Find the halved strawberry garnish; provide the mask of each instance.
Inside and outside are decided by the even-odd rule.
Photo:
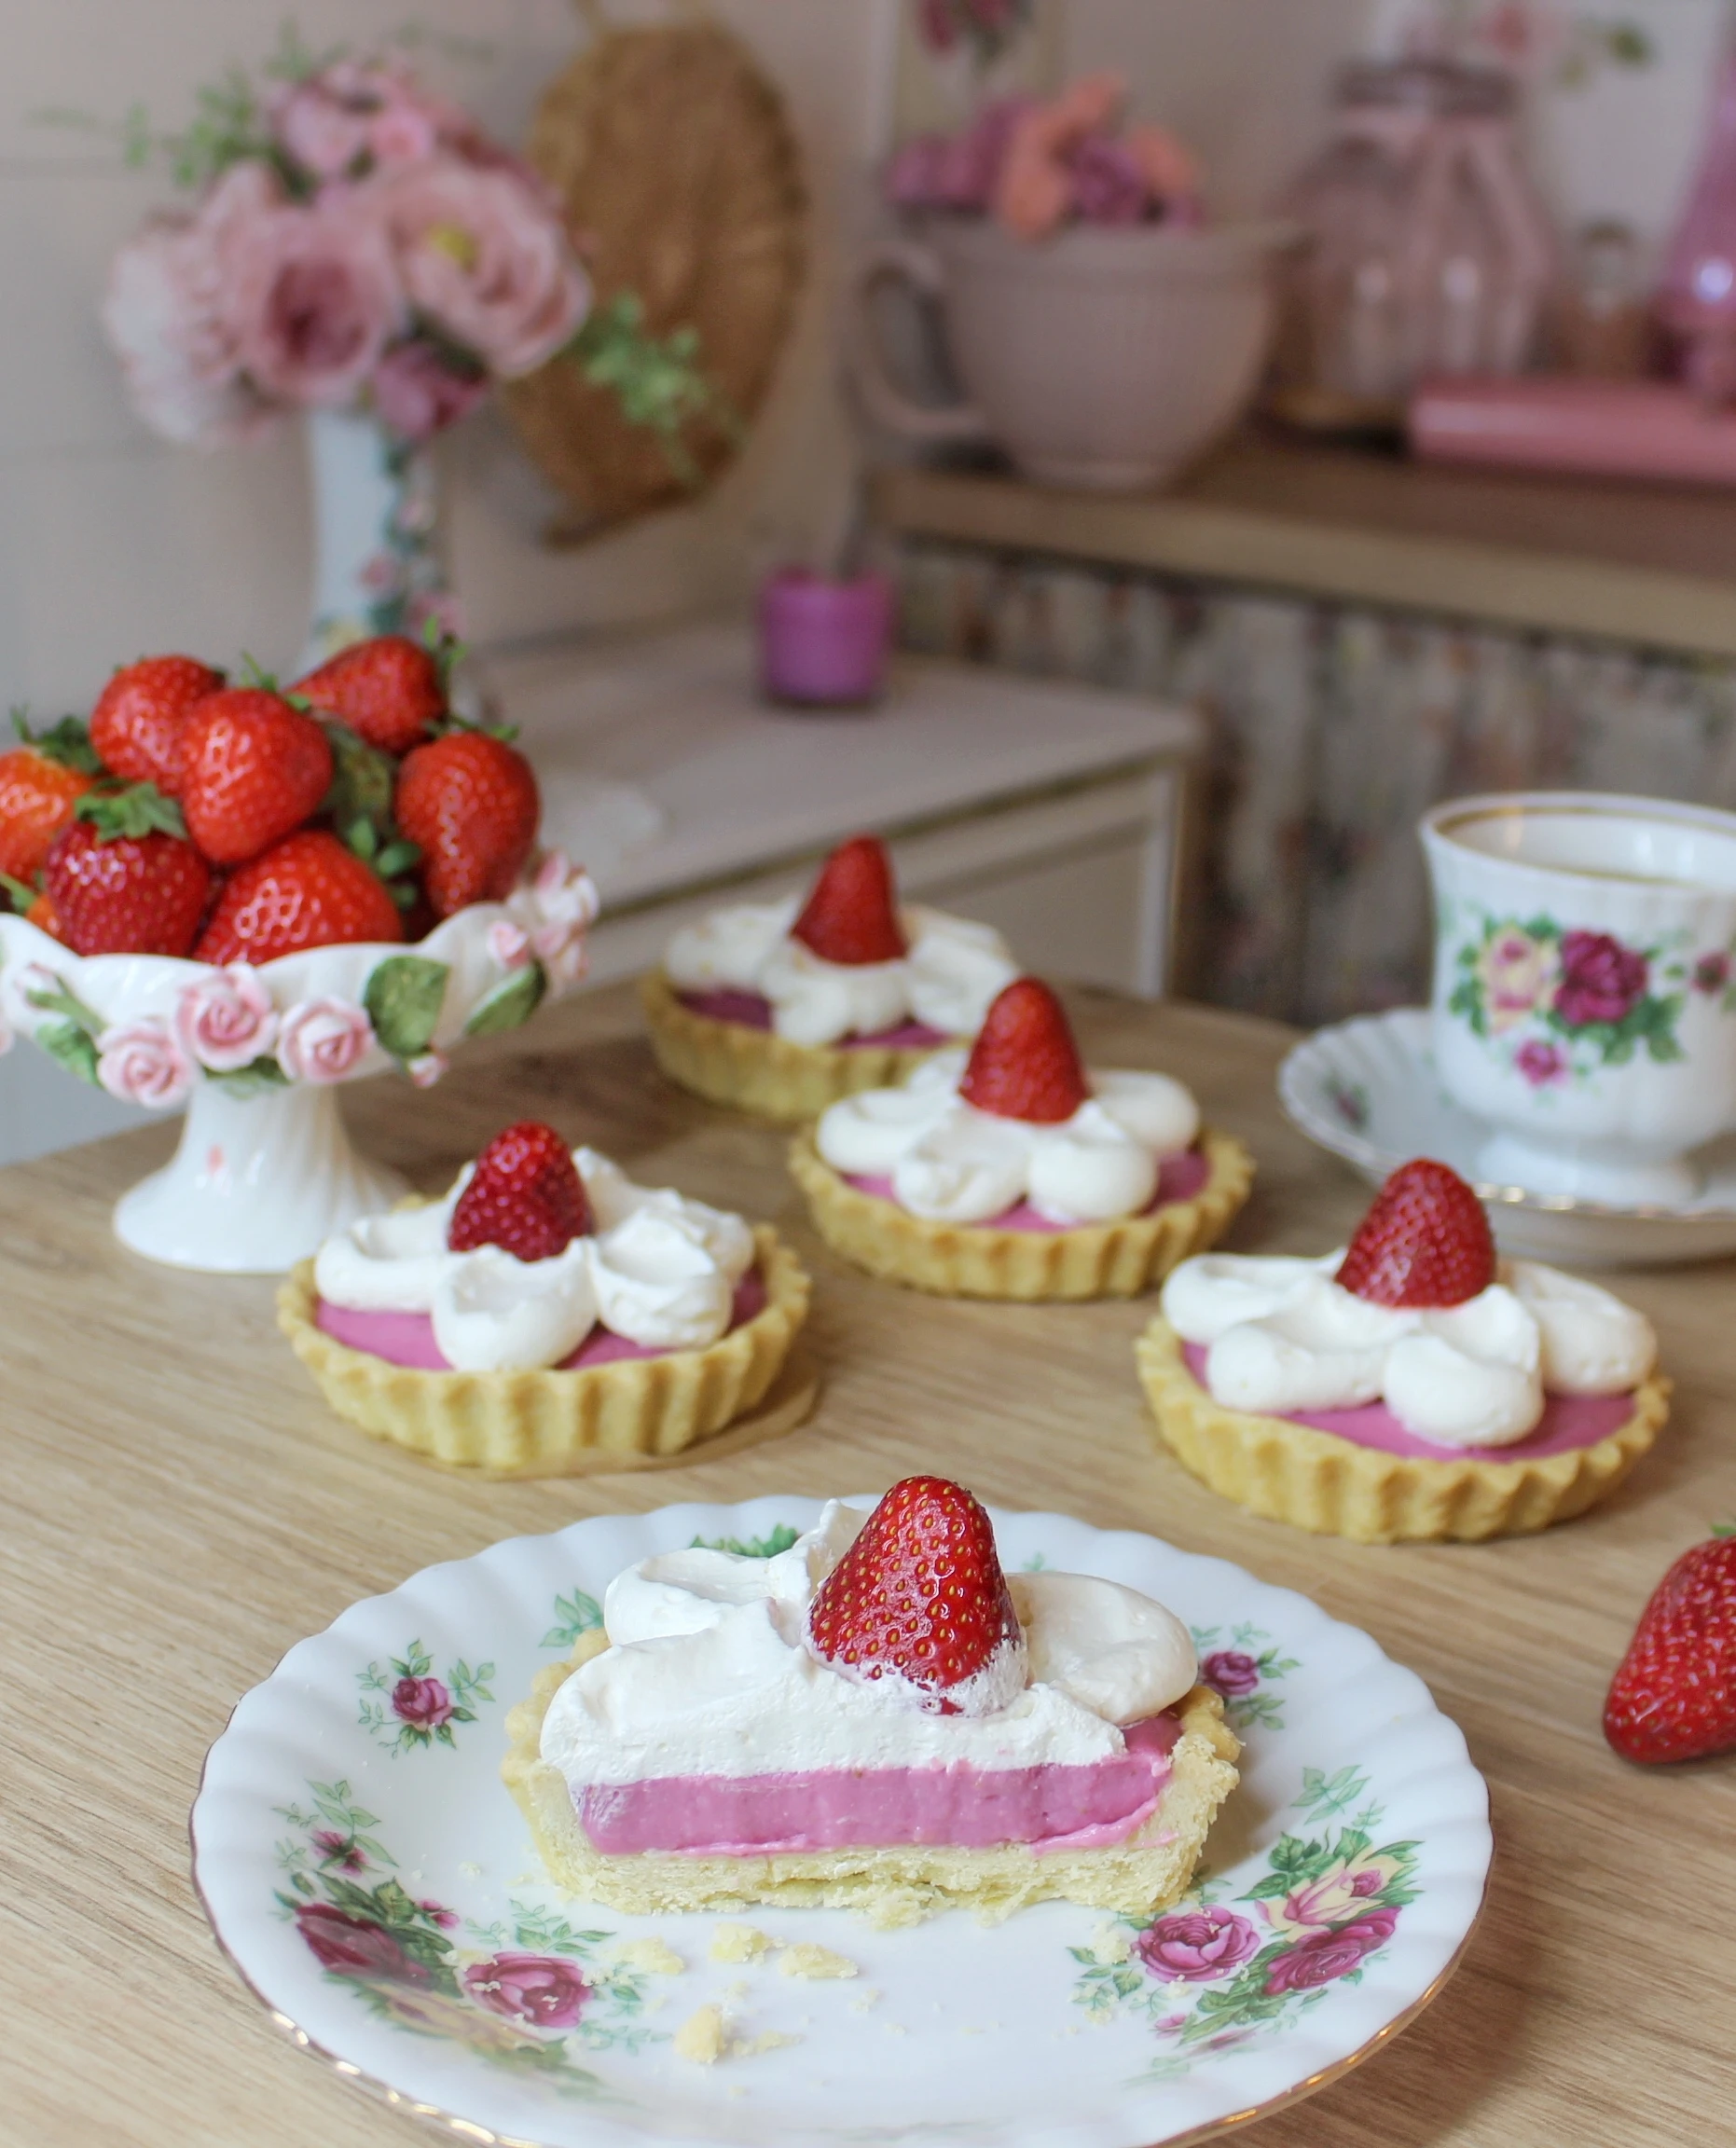
[[[1021,1644],[1021,1631],[1000,1566],[989,1518],[971,1494],[948,1480],[924,1475],[904,1480],[889,1490],[813,1600],[806,1625],[809,1646],[817,1657],[861,1681],[896,1677],[917,1688],[929,1714],[985,1714],[1002,1701],[985,1688],[971,1696],[959,1691],[999,1654]]]
[[[1054,993],[1038,979],[1024,976],[1007,986],[991,1005],[959,1084],[959,1095],[974,1108],[999,1116],[1035,1123],[1056,1123],[1071,1118],[1089,1098],[1089,1088],[1067,1015]]]
[[[1335,1278],[1342,1287],[1368,1301],[1397,1308],[1443,1308],[1465,1302],[1489,1287],[1496,1277],[1496,1255],[1488,1219],[1473,1190],[1448,1166],[1434,1160],[1417,1158],[1389,1176],[1358,1228]]]
[[[555,1257],[575,1238],[591,1234],[594,1224],[584,1185],[566,1144],[554,1129],[540,1122],[521,1122],[508,1127],[488,1143],[456,1205],[448,1227],[448,1248],[458,1253],[496,1245],[527,1263]]]
[[[828,858],[791,933],[823,960],[847,967],[898,960],[907,953],[907,944],[897,917],[892,870],[883,844],[872,835],[860,835],[839,846]]]

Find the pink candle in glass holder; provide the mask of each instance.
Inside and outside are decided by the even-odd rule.
[[[894,594],[887,576],[871,572],[848,580],[833,580],[802,569],[783,569],[769,575],[761,585],[757,610],[763,689],[772,699],[805,707],[858,707],[875,701],[882,688],[894,616]]]

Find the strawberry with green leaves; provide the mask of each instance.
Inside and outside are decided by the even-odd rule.
[[[423,888],[435,912],[443,918],[474,902],[503,900],[512,891],[534,847],[541,809],[536,778],[528,761],[503,737],[489,731],[459,726],[417,748],[401,764],[393,806],[399,833],[420,851]]]
[[[192,708],[225,685],[224,673],[184,654],[148,657],[116,670],[91,710],[90,741],[105,767],[127,782],[150,782],[167,796],[179,796],[183,735]]]
[[[1641,1764],[1690,1760],[1736,1750],[1736,1529],[1724,1528],[1679,1556],[1647,1604],[1608,1692],[1604,1716],[1605,1738],[1619,1756]]]
[[[91,789],[101,765],[83,725],[70,716],[43,734],[32,734],[21,713],[14,710],[13,723],[22,743],[0,756],[0,877],[15,885],[7,888],[16,908],[26,908],[34,897],[35,880],[57,836],[72,822],[78,800]]]
[[[148,784],[115,792],[90,791],[77,800],[75,820],[56,838],[43,867],[43,892],[61,938],[80,956],[130,952],[181,957],[190,953],[210,895],[210,866],[188,841],[178,806]]]
[[[393,894],[372,867],[326,830],[302,828],[236,869],[226,881],[194,952],[197,959],[221,965],[238,961],[261,965],[281,956],[327,944],[400,943],[405,935],[402,918]]]
[[[181,734],[180,797],[191,838],[207,860],[222,865],[242,864],[303,825],[318,810],[333,780],[333,750],[321,724],[276,693],[258,686],[242,686],[209,695],[195,704]]]

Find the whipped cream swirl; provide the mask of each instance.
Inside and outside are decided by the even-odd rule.
[[[1192,1095],[1175,1080],[1154,1072],[1092,1070],[1086,1075],[1092,1095],[1068,1121],[1045,1123],[1018,1121],[976,1109],[958,1095],[969,1053],[957,1050],[935,1053],[898,1087],[866,1091],[830,1106],[819,1122],[815,1140],[823,1160],[846,1176],[889,1177],[898,1205],[925,1219],[969,1224],[995,1219],[1024,1201],[1057,1225],[1107,1221],[1142,1212],[1156,1193],[1162,1161],[1188,1150],[1199,1131],[1199,1112]]]
[[[1533,1262],[1502,1262],[1496,1283],[1462,1304],[1440,1310],[1393,1308],[1368,1302],[1334,1281],[1343,1250],[1316,1260],[1204,1255],[1180,1263],[1163,1287],[1162,1312],[1185,1342],[1206,1347],[1206,1384],[1214,1399],[1229,1408],[1268,1414],[1345,1409],[1381,1400],[1406,1432],[1429,1443],[1464,1448],[1501,1447],[1525,1438],[1542,1417],[1545,1395],[1596,1396],[1624,1393],[1638,1385],[1656,1362],[1656,1336],[1646,1317],[1599,1287]]]
[[[803,904],[795,896],[779,902],[726,906],[675,932],[665,954],[664,971],[678,991],[729,989],[757,993],[771,1004],[774,1032],[800,1045],[830,1045],[848,1036],[874,1035],[913,1020],[948,1035],[971,1036],[980,1028],[991,1001],[1019,974],[1003,940],[993,929],[916,904],[902,905],[897,916],[909,951],[902,958],[883,963],[841,966],[823,959],[790,933]]]
[[[582,1148],[572,1153],[597,1228],[550,1259],[527,1263],[494,1245],[458,1254],[447,1246],[451,1213],[475,1167],[468,1165],[441,1202],[360,1219],[322,1245],[314,1265],[317,1292],[328,1304],[354,1311],[430,1315],[435,1342],[450,1367],[475,1372],[558,1366],[597,1325],[644,1348],[698,1348],[720,1339],[730,1324],[735,1289],[756,1258],[752,1229],[741,1219],[667,1191],[643,1189],[595,1150]]]
[[[1126,1751],[1120,1726],[1150,1717],[1179,1700],[1195,1682],[1195,1652],[1186,1628],[1164,1606],[1111,1581],[1045,1572],[1008,1577],[1024,1634],[1026,1678],[1002,1704],[979,1714],[926,1714],[923,1695],[902,1680],[857,1681],[812,1655],[805,1640],[808,1604],[867,1518],[835,1500],[792,1549],[769,1560],[695,1549],[654,1556],[617,1576],[605,1595],[604,1622],[611,1646],[564,1681],[544,1716],[540,1754],[575,1787],[689,1776],[735,1776],[967,1764],[978,1769],[1092,1763]]]

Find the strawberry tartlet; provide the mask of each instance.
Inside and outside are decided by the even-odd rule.
[[[1199,1684],[1189,1631],[1164,1607],[1112,1581],[1054,1572],[1003,1577],[989,1518],[969,1492],[940,1477],[914,1477],[892,1487],[869,1516],[835,1501],[791,1549],[768,1559],[699,1549],[654,1556],[616,1577],[605,1594],[604,1621],[510,1714],[504,1779],[527,1815],[551,1879],[572,1893],[632,1913],[774,1904],[859,1908],[882,1924],[902,1924],[960,1905],[993,1921],[1029,1903],[1059,1899],[1143,1918],[1172,1905],[1187,1888],[1216,1813],[1236,1783],[1239,1751],[1216,1692]]]
[[[1361,1541],[1474,1539],[1535,1531],[1582,1512],[1615,1488],[1654,1442],[1667,1417],[1669,1384],[1655,1373],[1656,1338],[1644,1316],[1601,1287],[1530,1261],[1498,1261],[1487,1219],[1473,1191],[1443,1164],[1417,1159],[1389,1177],[1347,1248],[1318,1259],[1209,1257],[1185,1261],[1164,1285],[1161,1315],[1137,1344],[1139,1370],[1164,1439],[1195,1476],[1260,1514]]]
[[[1247,1196],[1253,1165],[1241,1143],[1202,1127],[1195,1101],[1181,1084],[1160,1073],[1084,1069],[1061,1002],[1040,980],[1019,978],[999,994],[971,1049],[937,1053],[899,1084],[837,1101],[792,1146],[791,1167],[827,1244],[873,1274],[940,1295],[1026,1300],[1136,1296],[1188,1256],[1216,1242]]]
[[[1017,971],[1002,939],[991,929],[916,904],[898,904],[889,859],[877,838],[855,836],[830,854],[806,900],[730,905],[677,932],[641,990],[658,1062],[678,1083],[711,1100],[788,1122],[812,1118],[838,1098],[896,1081],[948,1041],[974,1036],[993,998]]]
[[[641,1188],[593,1150],[570,1150],[553,1128],[525,1121],[499,1134],[442,1200],[360,1219],[291,1273],[279,1295],[279,1324],[337,1411],[367,1431],[444,1464],[501,1475],[560,1474],[645,1466],[715,1436],[751,1414],[761,1438],[796,1424],[813,1400],[813,1380],[793,1383],[769,1411],[758,1411],[783,1370],[807,1307],[808,1278],[773,1231],[668,1191]]]

